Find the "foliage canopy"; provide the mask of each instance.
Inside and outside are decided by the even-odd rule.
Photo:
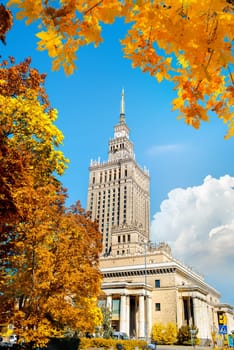
[[[214,1],[200,0],[111,0],[61,0],[55,2],[51,0],[9,0],[8,5],[19,9],[17,19],[26,19],[27,24],[37,21],[39,22],[38,43],[38,50],[46,50],[53,61],[52,67],[55,71],[62,66],[67,74],[72,74],[75,68],[76,54],[81,47],[93,43],[96,47],[103,41],[101,34],[103,24],[112,24],[117,17],[123,17],[128,26],[126,37],[121,40],[124,56],[132,60],[133,67],[140,67],[143,72],[147,72],[159,81],[166,79],[173,81],[178,97],[172,101],[174,110],[179,110],[179,118],[184,118],[185,122],[198,129],[201,121],[207,121],[214,113],[228,125],[228,131],[226,137],[234,136],[234,82],[232,67],[234,63],[233,52],[234,22],[234,0],[218,0]]]

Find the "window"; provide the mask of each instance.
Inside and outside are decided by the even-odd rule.
[[[156,280],[155,281],[155,288],[160,288],[160,280],[158,279]]]
[[[155,311],[160,311],[161,310],[161,306],[160,303],[155,303]]]

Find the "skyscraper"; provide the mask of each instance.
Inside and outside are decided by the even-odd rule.
[[[134,148],[129,136],[129,129],[126,123],[125,116],[125,111],[124,90],[122,93],[119,121],[114,128],[114,137],[109,140],[108,155],[107,162],[91,161],[90,168],[87,209],[91,212],[91,218],[99,220],[99,228],[102,233],[103,241],[103,254],[107,255],[111,253],[115,255],[122,255],[135,253],[140,249],[138,243],[149,241],[150,206],[149,179],[149,174],[147,170],[140,167],[135,160]]]

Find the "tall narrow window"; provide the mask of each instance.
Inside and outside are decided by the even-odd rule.
[[[155,281],[155,288],[160,288],[160,280],[158,279],[156,280]]]
[[[155,311],[161,311],[161,304],[159,303],[155,303]]]

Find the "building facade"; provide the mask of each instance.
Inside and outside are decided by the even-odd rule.
[[[89,182],[87,208],[93,220],[97,219],[99,223],[99,228],[102,234],[103,250],[100,260],[100,266],[103,277],[102,289],[105,295],[105,303],[112,313],[112,326],[115,330],[127,333],[130,337],[145,338],[150,338],[152,325],[156,323],[175,323],[179,329],[182,325],[196,326],[198,330],[198,336],[203,344],[212,338],[212,333],[220,333],[219,314],[225,315],[227,332],[234,330],[233,309],[230,305],[220,304],[220,293],[205,282],[204,278],[177,260],[173,258],[170,247],[166,243],[152,244],[150,240],[150,180],[148,170],[140,168],[135,159],[134,148],[129,135],[129,129],[125,121],[124,91],[122,93],[119,122],[114,128],[114,137],[109,141],[108,150],[108,158],[107,162],[91,161],[89,172]]]

